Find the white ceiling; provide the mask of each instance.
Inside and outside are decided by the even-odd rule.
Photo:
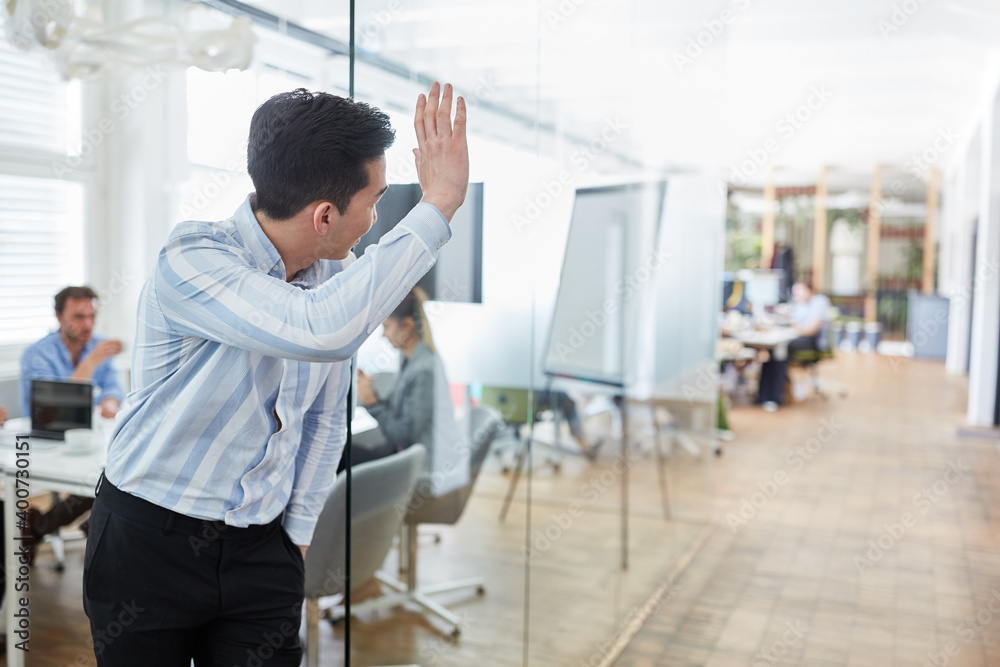
[[[945,134],[935,166],[944,167],[965,141],[986,89],[996,77],[1000,38],[1000,0],[560,0],[503,2],[483,0],[357,0],[358,43],[370,56],[383,58],[422,75],[453,82],[468,96],[490,84],[484,100],[532,119],[538,109],[542,124],[584,142],[597,138],[610,118],[627,126],[612,148],[652,167],[709,167],[729,171],[769,146],[775,150],[749,180],[760,184],[768,167],[777,167],[780,183],[810,182],[821,165],[865,183],[874,164],[902,166]],[[251,4],[346,42],[349,28],[344,4],[320,0],[257,0]],[[779,122],[808,101],[813,90],[829,91],[829,99],[816,105],[798,129]],[[682,68],[674,60],[701,31],[705,49]],[[714,23],[726,9],[732,12],[731,24]],[[710,40],[708,22],[719,34]]]

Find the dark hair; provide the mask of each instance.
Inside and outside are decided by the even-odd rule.
[[[93,289],[87,286],[68,286],[55,295],[55,307],[56,313],[61,314],[64,310],[67,299],[97,299],[98,295]]]
[[[395,133],[386,114],[368,104],[326,93],[299,89],[273,96],[258,107],[252,118],[248,140],[247,167],[256,191],[257,208],[276,220],[289,219],[312,202],[323,200],[332,202],[341,214],[345,213],[354,195],[369,185],[367,163],[382,157],[395,140]]]
[[[412,289],[390,315],[393,319],[400,321],[407,317],[411,318],[414,322],[414,330],[422,342],[435,352],[435,348],[429,324],[423,305],[427,300],[427,295],[421,287],[413,287]]]

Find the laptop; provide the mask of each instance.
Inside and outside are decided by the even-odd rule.
[[[79,428],[86,429],[92,428],[93,406],[93,385],[88,382],[41,380],[31,380],[30,400],[31,436],[37,438],[62,441],[66,430]]]

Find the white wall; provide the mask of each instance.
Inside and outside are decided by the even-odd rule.
[[[977,234],[972,322],[972,336],[970,350],[968,422],[975,427],[993,425],[997,386],[998,358],[1000,335],[1000,271],[995,270],[1000,263],[1000,95],[995,90],[982,127],[982,167],[980,175],[980,212]]]

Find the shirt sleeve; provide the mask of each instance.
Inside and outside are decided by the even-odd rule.
[[[25,349],[20,362],[20,400],[22,416],[30,418],[30,397],[31,381],[35,379],[56,379],[60,377],[59,371],[54,362],[35,345]]]
[[[433,205],[421,203],[364,255],[315,289],[303,290],[248,263],[242,248],[226,243],[226,239],[205,234],[180,234],[170,239],[160,253],[153,280],[153,290],[168,327],[182,335],[194,336],[274,357],[319,362],[341,361],[349,358],[435,262],[440,249],[452,233],[443,215]]]
[[[421,435],[430,432],[430,427],[434,412],[434,379],[432,369],[416,371],[404,379],[401,374],[400,381],[407,382],[400,393],[401,401],[397,415],[387,402],[380,402],[367,407],[370,414],[376,419],[387,442],[398,449],[402,449],[414,444]],[[421,443],[430,448],[434,443]]]
[[[283,526],[295,545],[306,546],[310,544],[317,520],[335,482],[336,472],[346,440],[347,392],[350,381],[350,362],[334,364],[324,386],[304,416],[300,446],[296,455],[295,477],[291,494],[283,519]]]
[[[121,403],[124,399],[124,392],[119,381],[117,369],[113,362],[113,358],[109,358],[102,363],[95,371],[93,377],[93,382],[98,390],[98,395],[95,402],[99,404],[108,398],[117,398]]]

